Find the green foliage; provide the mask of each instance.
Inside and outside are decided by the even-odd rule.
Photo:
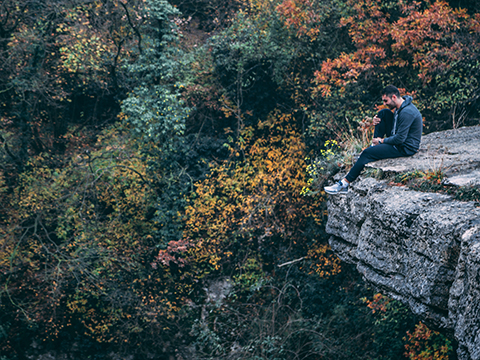
[[[322,191],[325,182],[339,171],[341,164],[343,160],[343,156],[339,152],[340,148],[336,140],[327,140],[324,145],[324,149],[320,149],[320,155],[308,165],[306,171],[309,178],[307,181],[308,186],[304,187],[301,192],[302,195],[315,195]]]
[[[474,201],[478,203],[476,204],[480,203],[480,188],[477,186],[465,186],[459,188],[454,192],[455,198],[456,200],[465,201]]]
[[[2,339],[2,348],[12,354],[22,348],[10,346],[12,335],[28,328],[43,340],[59,341],[67,333],[73,336],[88,336],[96,343],[132,344],[158,344],[171,336],[165,325],[179,314],[179,301],[185,288],[173,290],[171,274],[167,270],[152,277],[153,269],[151,264],[159,242],[158,235],[166,237],[167,242],[181,236],[179,211],[182,207],[183,190],[189,183],[181,176],[182,166],[184,125],[188,112],[179,99],[178,86],[171,82],[179,63],[173,41],[176,37],[170,18],[178,12],[165,1],[146,1],[148,20],[142,30],[146,35],[142,44],[141,55],[128,71],[137,76],[136,87],[122,105],[124,110],[120,117],[126,120],[123,126],[113,127],[99,137],[93,148],[81,150],[84,145],[79,137],[79,151],[75,150],[71,160],[59,161],[60,157],[47,153],[31,156],[12,188],[6,190],[10,209],[8,221],[2,229],[1,263],[2,277],[8,285],[2,292],[1,308],[11,315],[4,321],[12,323],[6,339]],[[77,52],[94,50],[92,41],[87,41]],[[73,66],[64,50],[64,65]],[[152,332],[143,332],[148,326]],[[9,191],[15,195],[10,200]]]
[[[189,64],[183,63],[181,51],[178,46],[177,28],[171,21],[172,16],[179,16],[178,11],[166,1],[160,0],[146,1],[146,15],[148,19],[148,26],[146,31],[149,35],[145,40],[145,50],[135,63],[129,66],[131,75],[139,77],[140,86],[136,87],[122,103],[122,117],[132,132],[132,137],[139,140],[139,149],[148,165],[147,170],[150,176],[155,178],[155,186],[158,195],[155,218],[159,225],[160,245],[164,247],[170,240],[178,240],[181,236],[181,216],[185,203],[183,199],[191,184],[190,180],[184,169],[184,161],[188,148],[184,141],[185,123],[190,111],[184,104],[180,97],[181,90],[184,86],[178,76],[178,69]]]
[[[240,13],[232,25],[220,34],[211,38],[210,43],[212,50],[213,59],[217,74],[224,79],[232,78],[224,83],[237,82],[236,76],[240,76],[240,87],[249,89],[255,82],[258,75],[254,68],[264,66],[273,67],[271,77],[280,84],[284,81],[283,73],[293,56],[287,49],[295,44],[286,43],[281,37],[285,35],[278,26],[278,21],[272,13],[272,18],[251,17],[244,13]]]
[[[178,7],[184,16],[190,18],[195,18],[199,23],[199,27],[206,32],[214,32],[226,28],[235,17],[236,12],[245,5],[246,1],[242,0],[199,0],[195,1],[173,0],[169,2],[176,7]]]
[[[415,323],[416,319],[409,310],[407,306],[395,300],[393,300],[380,294],[376,294],[371,301],[365,298],[363,299],[368,305],[372,312],[375,319],[374,336],[374,344],[376,351],[377,359],[393,359],[397,358],[403,354],[405,344],[403,336],[406,332],[412,329]]]
[[[152,143],[159,151],[168,153],[176,150],[175,142],[179,142],[184,132],[185,124],[185,120],[188,115],[188,110],[183,105],[177,94],[171,93],[168,87],[163,85],[153,85],[150,87],[141,87],[134,89],[127,99],[123,101],[123,111],[132,130],[144,143]]]
[[[262,284],[267,276],[262,268],[262,258],[255,258],[251,257],[244,262],[239,269],[238,273],[233,276],[233,280],[238,292],[249,291],[262,285]]]
[[[237,119],[250,125],[258,118],[265,118],[275,107],[276,102],[283,96],[280,86],[284,83],[284,79],[294,55],[293,45],[286,40],[284,31],[280,28],[274,13],[261,14],[259,17],[249,16],[245,13],[239,13],[232,25],[220,34],[212,37],[209,42],[214,69],[214,73],[225,90],[227,98],[227,107],[230,113],[236,114]],[[247,115],[240,120],[238,117],[240,114]]]
[[[314,359],[319,357],[339,359],[403,359],[405,341],[403,339],[406,330],[414,330],[415,320],[405,307],[395,302],[385,305],[384,310],[376,310],[372,315],[372,309],[359,299],[364,296],[375,297],[371,292],[354,273],[355,269],[347,269],[325,281],[304,273],[298,265],[291,265],[288,270],[279,270],[279,276],[267,278],[260,284],[247,290],[236,285],[222,304],[210,302],[203,305],[202,312],[204,316],[196,322],[193,328],[197,353],[200,359],[225,358],[242,359]]]
[[[9,142],[9,163],[14,164],[20,171],[30,155],[37,155],[42,152],[65,153],[70,154],[78,145],[78,130],[86,128],[91,131],[79,142],[95,142],[93,132],[114,121],[118,112],[118,98],[124,97],[124,90],[129,84],[121,65],[131,61],[136,57],[137,27],[140,21],[139,11],[142,1],[130,1],[126,3],[115,0],[86,2],[70,0],[59,5],[57,1],[36,1],[10,0],[2,2],[0,14],[0,64],[0,104],[2,111],[2,130],[13,134]]]
[[[164,84],[174,78],[175,73],[181,63],[182,53],[178,46],[179,35],[178,34],[178,28],[172,20],[176,16],[180,16],[180,12],[166,0],[147,0],[143,9],[143,15],[147,21],[144,25],[142,42],[144,43],[144,47],[137,61],[127,66],[128,71],[134,74],[137,84],[148,85]]]
[[[425,102],[421,104],[427,114],[430,118],[426,126],[434,129],[448,126],[453,128],[457,128],[469,124],[468,118],[476,111],[472,107],[479,95],[480,67],[480,63],[478,59],[472,58],[467,58],[451,64],[447,73],[440,75],[436,75],[434,87],[423,90],[422,97],[434,98],[435,101]]]
[[[157,250],[158,241],[155,237],[161,224],[157,224],[153,215],[157,200],[156,179],[151,177],[139,151],[129,132],[117,127],[99,137],[98,150],[77,155],[65,169],[50,169],[43,165],[45,159],[37,157],[28,164],[30,170],[23,173],[11,207],[17,211],[12,212],[2,242],[2,275],[8,287],[2,290],[2,311],[12,309],[5,321],[13,324],[8,330],[8,339],[26,327],[40,338],[51,341],[60,341],[66,332],[75,336],[88,336],[96,343],[117,344],[119,351],[123,345],[158,344],[173,335],[165,329],[173,319],[180,319],[182,297],[189,288],[175,283],[169,270],[155,273],[151,263]]]

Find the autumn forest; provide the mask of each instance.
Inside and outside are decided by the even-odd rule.
[[[243,359],[301,360],[338,359],[455,359],[454,337],[421,323],[403,304],[382,295],[365,283],[353,267],[340,261],[328,246],[326,198],[321,186],[334,174],[351,166],[351,156],[367,145],[372,132],[365,122],[381,108],[381,88],[394,83],[404,95],[410,95],[423,115],[424,133],[480,124],[480,7],[477,1],[382,0],[1,0],[0,13],[0,360],[38,359],[45,354],[64,359]]]

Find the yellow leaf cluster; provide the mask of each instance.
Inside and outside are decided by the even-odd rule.
[[[275,111],[264,121],[259,123],[257,128],[246,128],[241,134],[245,157],[239,161],[229,161],[212,167],[210,175],[203,181],[196,184],[196,196],[186,211],[186,222],[185,237],[193,244],[189,251],[192,264],[196,264],[207,273],[221,269],[225,265],[232,261],[232,256],[238,255],[238,247],[241,251],[260,243],[278,249],[292,249],[292,253],[306,251],[307,237],[303,234],[309,220],[321,223],[323,216],[321,209],[321,201],[299,195],[305,185],[305,146],[295,126],[295,117],[291,114],[285,114]],[[311,259],[318,260],[318,275],[327,276],[339,271],[338,261],[333,258],[322,258],[318,251]]]

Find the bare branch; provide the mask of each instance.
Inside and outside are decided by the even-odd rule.
[[[290,261],[282,264],[278,265],[279,268],[285,266],[293,264],[301,261],[305,259],[305,257],[301,257],[301,258]]]

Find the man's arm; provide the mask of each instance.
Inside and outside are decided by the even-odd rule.
[[[400,145],[404,144],[404,143],[407,138],[410,128],[415,120],[416,115],[409,112],[404,109],[399,115],[397,121],[397,130],[395,135],[388,137],[383,140],[383,143],[393,145]]]

